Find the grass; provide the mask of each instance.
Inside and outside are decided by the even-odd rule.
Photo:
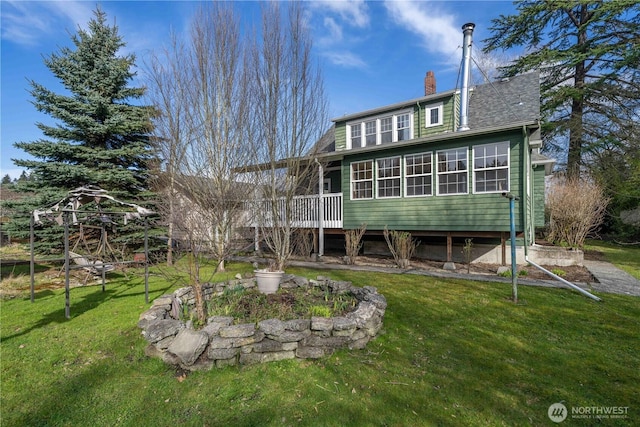
[[[640,245],[621,245],[614,243],[597,240],[588,240],[585,245],[585,251],[593,251],[601,253],[605,259],[640,280]]]
[[[183,376],[161,362],[144,356],[145,342],[136,326],[139,314],[145,310],[142,275],[130,269],[127,276],[112,274],[105,293],[97,286],[71,289],[71,320],[64,318],[64,291],[42,288],[33,304],[26,295],[1,301],[1,425],[5,426],[217,426],[300,425],[305,426],[552,425],[546,414],[550,404],[562,401],[567,407],[600,406],[629,407],[627,419],[616,420],[615,425],[637,425],[640,419],[639,371],[640,361],[640,306],[638,298],[607,294],[600,304],[569,290],[528,287],[520,287],[521,304],[510,303],[510,285],[415,276],[342,271],[317,271],[289,268],[288,272],[312,278],[319,274],[376,287],[389,300],[382,334],[361,351],[340,350],[328,358],[309,361],[285,361],[262,365],[216,369]],[[183,285],[180,281],[153,274],[150,284],[151,300]],[[216,279],[223,280],[252,269],[250,265],[231,264],[229,273]],[[584,420],[568,420],[564,423],[585,425]]]

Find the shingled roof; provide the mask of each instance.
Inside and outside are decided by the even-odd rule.
[[[505,125],[515,122],[535,121],[540,119],[540,95],[539,76],[538,72],[533,72],[506,79],[475,86],[469,96],[468,120],[470,129],[477,129]]]

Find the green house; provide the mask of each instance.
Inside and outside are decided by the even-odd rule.
[[[505,195],[518,197],[514,214],[516,231],[521,246],[534,246],[536,228],[544,226],[545,176],[551,173],[554,161],[541,154],[539,74],[535,72],[473,86],[469,84],[471,39],[474,24],[464,24],[462,84],[460,89],[437,92],[433,73],[428,71],[424,83],[424,96],[332,119],[333,125],[312,150],[308,160],[318,163],[318,194],[302,197],[295,202],[301,205],[293,210],[299,215],[296,227],[312,229],[316,236],[316,253],[323,256],[325,244],[344,235],[345,230],[357,229],[366,224],[365,240],[373,248],[385,229],[409,232],[424,243],[421,247],[435,246],[446,247],[445,260],[451,263],[455,244],[470,238],[485,244],[506,261],[505,243],[510,231],[510,204]]]
[[[544,200],[545,176],[551,172],[553,161],[541,155],[539,73],[531,73],[468,88],[467,100],[462,99],[460,90],[430,93],[422,97],[333,119],[334,124],[319,144],[317,158],[323,161],[322,209],[326,222],[321,234],[334,234],[366,224],[368,235],[380,234],[384,228],[407,231],[416,237],[445,238],[447,245],[447,259],[451,256],[452,239],[466,238],[501,239],[502,245],[510,230],[509,201],[502,196],[507,193],[517,196],[515,218],[516,232],[529,245],[534,243],[536,227],[544,227]],[[428,72],[424,87],[433,90],[433,75]],[[460,103],[468,101],[466,118]]]

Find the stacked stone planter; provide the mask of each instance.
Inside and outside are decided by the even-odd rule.
[[[169,295],[158,297],[150,309],[141,314],[138,325],[149,344],[146,349],[146,354],[187,370],[210,369],[214,366],[219,367],[240,364],[246,365],[295,358],[319,358],[330,354],[337,348],[362,349],[381,329],[387,303],[385,297],[377,292],[376,288],[370,286],[356,287],[349,282],[334,281],[321,276],[312,280],[286,274],[281,283],[280,288],[315,286],[335,294],[352,293],[358,302],[355,310],[342,317],[299,319],[284,321],[277,319],[268,319],[258,323],[236,324],[232,317],[211,316],[202,330],[194,330],[190,322],[184,322],[179,319],[183,305],[193,309],[195,305],[195,296],[191,287],[182,288]],[[255,277],[220,283],[203,285],[205,301],[221,295],[227,287],[242,286],[247,289],[256,287]]]

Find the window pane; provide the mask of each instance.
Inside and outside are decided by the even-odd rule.
[[[450,194],[467,193],[467,148],[456,149],[439,152],[437,153],[438,159],[438,190],[439,194]]]
[[[475,187],[474,191],[478,193],[487,192],[496,192],[509,191],[509,142],[502,142],[504,143],[490,144],[473,147],[474,155],[474,169]]]
[[[392,142],[393,132],[393,117],[386,117],[381,119],[380,118],[381,136],[381,143],[387,143]]]
[[[430,124],[435,124],[439,123],[439,110],[438,108],[434,108],[430,110]]]
[[[395,157],[391,158],[381,159],[377,160],[377,194],[379,198],[390,197],[400,197],[401,194],[400,187],[401,182],[400,177],[401,173],[400,166],[400,157]]]
[[[364,161],[362,162],[355,162],[351,164],[352,197],[354,199],[373,198],[373,165],[372,161]]]
[[[425,153],[423,154],[411,155],[405,156],[406,196],[423,196],[432,194],[431,153]]]
[[[352,147],[361,147],[361,128],[360,124],[356,125],[351,126],[351,143]]]
[[[374,119],[373,121],[365,122],[365,142],[366,146],[371,146],[376,144],[376,122]]]
[[[406,140],[410,139],[410,114],[403,114],[398,116],[397,117],[397,140],[399,141]]]

